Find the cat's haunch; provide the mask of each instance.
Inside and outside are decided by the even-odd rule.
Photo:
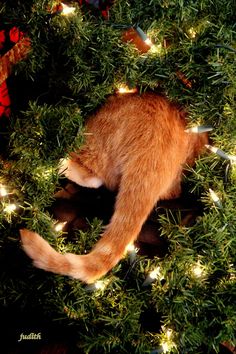
[[[115,96],[110,97],[103,107],[95,114],[87,120],[86,127],[85,142],[79,151],[71,153],[69,158],[62,161],[60,169],[69,180],[86,187],[96,188],[103,184],[109,189],[118,191],[113,216],[98,242],[88,255],[60,254],[53,249],[42,237],[31,231],[24,229],[20,231],[23,249],[33,260],[35,266],[59,274],[70,276],[88,283],[93,282],[105,274],[118,263],[123,256],[128,245],[136,240],[143,224],[157,201],[164,199],[169,199],[178,197],[181,191],[181,178],[185,164],[192,165],[208,141],[207,133],[197,134],[185,132],[186,126],[185,114],[178,108],[164,97],[153,93],[145,93],[141,95],[136,94]]]

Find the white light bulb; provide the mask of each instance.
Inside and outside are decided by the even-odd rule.
[[[150,38],[148,38],[144,41],[148,46],[152,47],[153,45],[153,44]]]
[[[138,247],[137,249],[133,243],[130,243],[126,248],[126,253],[130,254],[129,255],[130,263],[133,264],[136,258],[138,251]]]
[[[16,204],[12,204],[14,203],[10,204],[9,204],[5,206],[4,211],[9,214],[15,211],[17,207],[16,208]]]
[[[133,93],[137,92],[137,88],[130,88],[126,85],[125,84],[121,84],[118,88],[118,93],[120,94]]]
[[[133,243],[131,243],[126,247],[126,251],[129,252],[131,252],[135,250],[135,247]]]
[[[6,188],[4,186],[0,186],[0,196],[3,197],[4,197],[8,194]]]
[[[160,277],[160,267],[155,268],[153,271],[152,271],[149,273],[149,277],[154,280],[155,279],[158,277]]]
[[[192,26],[188,31],[189,37],[193,39],[196,37],[197,33]]]
[[[215,205],[219,207],[220,208],[222,208],[221,200],[220,199],[216,193],[211,189],[209,187],[210,196]]]
[[[66,222],[60,222],[56,224],[54,228],[55,230],[55,231],[59,232],[63,230],[64,226],[68,223]]]
[[[200,126],[196,126],[186,129],[185,132],[190,133],[201,133],[208,132],[213,130],[213,127],[209,126],[199,125]],[[208,146],[210,145],[206,145],[206,147]]]
[[[161,273],[160,271],[160,267],[156,267],[154,270],[149,273],[145,280],[143,284],[143,286],[147,286],[154,282],[155,279],[156,281],[157,277],[160,281],[164,279],[164,277]]]
[[[214,202],[218,202],[219,200],[219,198],[215,192],[211,189],[209,189],[210,195],[211,197]]]
[[[62,10],[62,15],[67,16],[75,13],[76,8],[74,7],[67,6],[66,4],[62,3],[61,4],[63,9]]]
[[[165,353],[169,352],[170,348],[171,349],[169,344],[166,342],[162,342],[161,344],[163,352]]]
[[[105,281],[99,280],[100,281],[96,281],[94,284],[95,288],[98,290],[104,290],[106,286],[106,285]]]
[[[206,273],[203,266],[200,262],[199,260],[195,265],[193,265],[191,269],[192,273],[195,278],[200,278],[204,277]]]
[[[203,272],[202,268],[198,265],[196,266],[194,266],[192,270],[195,276],[197,277],[201,277],[203,273]]]

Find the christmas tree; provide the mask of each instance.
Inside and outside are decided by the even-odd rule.
[[[236,158],[235,139],[236,135],[235,26],[235,1],[154,0],[147,2],[142,0],[84,1],[64,3],[42,0],[22,2],[7,0],[0,7],[1,84],[8,84],[11,101],[11,113],[4,111],[0,119],[1,137],[0,212],[1,314],[6,328],[3,333],[10,353],[9,338],[24,352],[36,352],[42,343],[54,337],[61,342],[61,337],[70,339],[70,353],[218,353],[227,342],[228,349],[236,344],[236,289],[235,280],[236,218],[235,214],[236,194]],[[165,93],[168,98],[181,104],[189,113],[189,129],[209,129],[211,141],[207,152],[186,175],[183,183],[186,195],[197,208],[197,215],[189,222],[185,220],[183,210],[165,207],[151,216],[159,226],[161,245],[168,246],[164,253],[160,251],[150,257],[136,254],[134,249],[103,279],[89,287],[76,280],[44,272],[33,267],[31,262],[21,249],[19,230],[24,227],[40,233],[59,251],[81,254],[92,248],[101,233],[102,223],[100,216],[84,214],[80,220],[85,227],[74,225],[72,233],[67,234],[56,216],[55,195],[64,183],[58,172],[59,160],[81,145],[83,138],[83,123],[92,112],[104,103],[107,97],[125,87],[142,92],[148,90]],[[24,44],[16,51],[25,53],[17,58],[9,54],[23,39]],[[112,213],[112,196],[103,191],[97,198],[111,199],[107,212]],[[21,340],[20,335],[40,334],[40,341],[32,338]],[[92,205],[96,195],[88,191],[85,196]],[[17,39],[6,41],[6,37],[13,29]],[[68,221],[66,215],[62,221]]]

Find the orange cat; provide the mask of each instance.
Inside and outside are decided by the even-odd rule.
[[[206,134],[185,133],[186,125],[185,114],[165,98],[159,95],[151,93],[144,93],[110,97],[105,105],[87,121],[86,126],[85,143],[78,152],[71,153],[70,157],[63,161],[61,169],[67,178],[83,186],[97,188],[103,184],[109,189],[118,190],[114,213],[101,238],[90,253],[86,255],[64,254],[59,254],[39,235],[26,229],[20,230],[23,249],[32,258],[36,267],[49,271],[79,279],[87,283],[91,283],[105,274],[120,261],[124,254],[128,245],[134,242],[138,235],[143,224],[158,200],[178,197],[181,191],[181,177],[184,164],[192,164],[208,140]]]

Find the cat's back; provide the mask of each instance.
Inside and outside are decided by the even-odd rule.
[[[141,133],[142,137],[146,132],[164,133],[164,132],[174,128],[183,127],[185,123],[182,112],[173,104],[168,101],[164,96],[153,93],[145,93],[141,94],[128,94],[111,96],[103,106],[88,120],[87,124],[88,130],[92,133],[96,133],[100,132],[100,138],[104,134],[114,136],[123,132],[133,136],[138,133],[139,138]]]
[[[140,95],[136,94],[111,96],[107,101],[93,116],[89,118],[86,124],[86,136],[85,143],[79,151],[80,161],[83,156],[83,164],[93,171],[109,188],[114,189],[119,185],[121,176],[129,170],[136,171],[152,171],[154,176],[157,169],[164,180],[169,176],[169,172],[174,175],[181,169],[184,163],[189,160],[192,161],[194,156],[196,156],[203,143],[201,141],[197,147],[198,139],[185,132],[186,123],[185,119],[185,115],[176,105],[171,103],[163,96],[152,93],[145,93]]]

